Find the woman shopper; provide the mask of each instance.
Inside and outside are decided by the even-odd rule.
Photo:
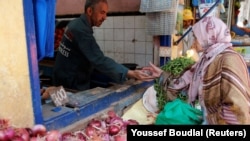
[[[168,75],[163,75],[169,72],[163,72],[160,68],[151,63],[150,62],[151,67],[145,67],[144,70],[150,70],[155,77],[160,77],[160,80],[166,81],[170,81],[170,83],[167,87],[171,90],[176,91],[180,91],[183,89],[188,87],[187,93],[188,95],[188,102],[193,105],[195,100],[199,100],[204,117],[204,124],[218,124],[222,125],[229,124],[250,124],[250,86],[249,73],[245,62],[242,56],[233,49],[231,42],[231,37],[229,29],[223,21],[216,17],[205,17],[194,25],[192,29],[195,37],[196,38],[194,42],[203,53],[199,60],[193,66],[177,79],[167,80]]]

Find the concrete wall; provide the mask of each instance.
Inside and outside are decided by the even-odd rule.
[[[31,95],[28,64],[27,52],[24,23],[23,8],[23,0],[1,0],[0,3],[1,6],[0,11],[1,22],[0,23],[0,44],[1,42],[0,50],[1,54],[0,59],[0,79],[1,77],[0,86],[0,119],[5,118],[9,119],[11,124],[17,127],[29,126],[33,125],[34,120],[33,117],[33,113]]]

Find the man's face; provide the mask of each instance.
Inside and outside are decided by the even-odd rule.
[[[247,25],[248,22],[246,20],[242,23],[245,25]]]
[[[185,28],[185,29],[189,27],[191,24],[192,26],[192,20],[183,20],[183,28]]]
[[[103,23],[107,16],[108,8],[108,7],[107,3],[100,2],[99,4],[98,2],[97,6],[96,4],[94,8],[92,8],[92,12],[90,14],[91,25],[94,26],[100,27],[102,23]]]

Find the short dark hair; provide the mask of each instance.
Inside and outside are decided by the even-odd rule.
[[[87,9],[87,8],[92,7],[90,8],[94,8],[94,6],[100,2],[108,3],[107,0],[86,0],[85,5],[85,13]]]

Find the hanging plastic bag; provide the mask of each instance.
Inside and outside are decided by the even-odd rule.
[[[199,1],[197,0],[192,0],[192,5],[194,6],[198,6]]]
[[[164,109],[158,114],[156,118],[155,125],[198,125],[202,124],[202,111],[198,110],[199,109],[194,108],[189,104],[183,101],[178,98],[177,98],[173,101],[169,102],[168,101],[164,107]]]
[[[198,5],[199,13],[200,17],[201,17],[206,13],[208,14],[205,16],[212,16],[219,17],[220,15],[220,11],[218,6],[217,4],[220,2],[215,3],[215,2],[211,3],[203,3]],[[211,12],[208,13],[207,13],[210,8],[211,10],[212,8]],[[213,8],[212,7],[216,4],[217,5]]]
[[[54,55],[54,42],[55,22],[55,14],[56,0],[33,0],[34,4],[34,13],[36,33],[38,60],[40,60],[44,58],[45,57],[53,57]]]

